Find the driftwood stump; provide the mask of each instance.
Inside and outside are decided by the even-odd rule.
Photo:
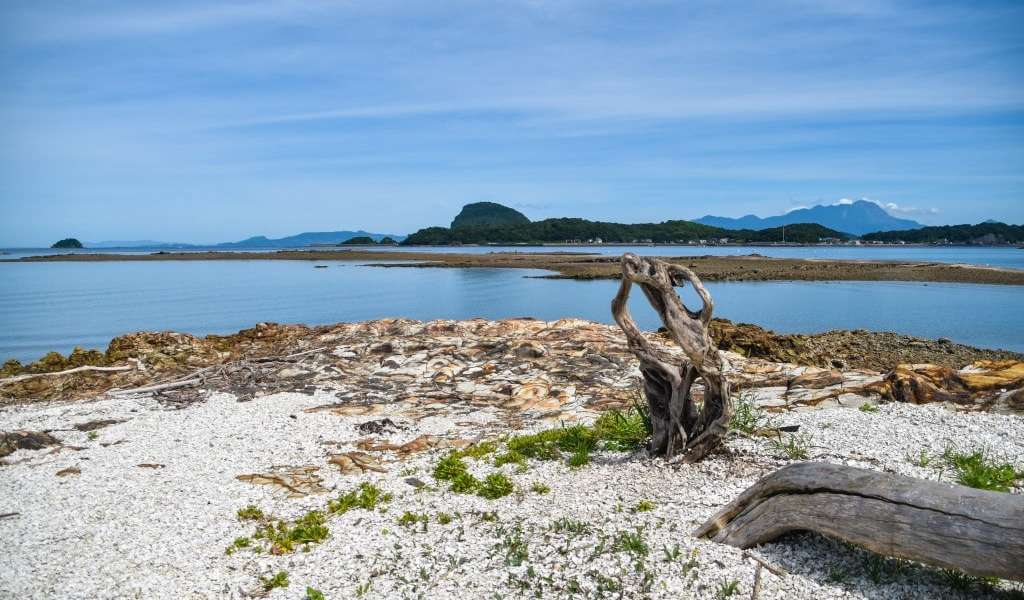
[[[755,483],[694,532],[695,537],[704,537],[743,549],[770,541],[787,532],[797,530],[813,531],[857,545],[879,554],[913,560],[978,576],[1024,580],[1024,496],[976,489],[829,463],[797,463],[778,470]]]
[[[652,258],[641,257],[628,253],[623,255],[621,286],[612,303],[612,315],[627,337],[630,350],[638,357],[653,430],[649,450],[651,454],[671,457],[679,454],[683,462],[698,462],[718,445],[727,432],[731,411],[729,385],[724,375],[720,356],[709,335],[709,324],[712,318],[713,303],[710,295],[696,275],[687,268]],[[660,318],[668,332],[687,358],[676,365],[673,357],[653,346],[641,333],[628,309],[628,299],[633,283],[638,285]],[[697,311],[691,310],[684,305],[674,287],[691,284],[704,305]],[[702,380],[704,391],[703,402],[699,404],[692,398],[692,388],[698,379]]]

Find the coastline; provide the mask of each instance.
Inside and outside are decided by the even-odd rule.
[[[344,261],[349,262],[378,261],[368,266],[384,268],[515,268],[549,270],[554,273],[544,277],[585,280],[619,278],[619,259],[615,256],[581,253],[498,252],[485,254],[427,252],[423,251],[347,249],[335,251],[315,250],[288,250],[260,252],[159,252],[148,254],[78,253],[27,257],[0,261],[12,263],[45,262],[227,261],[242,260]],[[692,268],[704,281],[898,281],[1024,285],[1024,270],[961,264],[905,261],[774,258],[755,254],[745,256],[665,256],[661,259]]]
[[[0,595],[25,598],[182,597],[293,598],[308,585],[331,597],[515,597],[528,588],[544,591],[541,597],[604,596],[609,582],[622,597],[719,599],[722,583],[734,581],[743,599],[759,586],[763,598],[885,597],[897,589],[907,598],[961,599],[941,569],[886,559],[812,533],[787,536],[746,551],[693,536],[692,530],[761,477],[795,461],[812,460],[956,484],[958,474],[941,459],[946,449],[998,448],[1000,460],[1024,465],[1024,419],[995,409],[988,398],[1004,396],[989,374],[1011,371],[1003,362],[964,369],[905,370],[887,375],[858,369],[801,366],[722,352],[737,394],[756,409],[761,429],[730,434],[721,450],[698,464],[675,464],[647,456],[642,447],[596,449],[585,464],[568,464],[565,456],[500,465],[491,454],[504,451],[507,437],[592,423],[608,410],[629,409],[637,394],[637,362],[617,327],[576,320],[434,321],[391,319],[313,328],[268,325],[202,340],[179,334],[137,334],[116,340],[110,348],[124,365],[133,357],[147,369],[38,378],[60,380],[53,401],[0,405],[0,416],[12,432],[3,438],[0,533],[13,544],[0,560]],[[441,459],[465,449],[467,470],[478,480],[501,476],[508,486],[491,495],[460,493],[435,476]],[[268,523],[292,528],[313,511],[323,518],[319,534],[279,548],[257,531]],[[962,380],[970,392],[960,396],[934,386],[932,394],[908,398],[900,391],[950,379]],[[1019,589],[1013,581],[967,582],[977,598]],[[335,508],[370,484],[380,505]],[[292,587],[269,592],[261,582],[285,571]],[[190,381],[195,384],[144,390],[139,385]],[[804,449],[801,457],[781,451],[782,439]],[[1014,365],[1010,384],[1019,389],[1024,374]],[[775,570],[758,577],[761,562]]]

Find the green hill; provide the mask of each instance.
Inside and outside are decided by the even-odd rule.
[[[449,228],[433,227],[422,229],[407,237],[402,245],[499,244],[586,242],[600,239],[604,243],[664,243],[727,239],[734,241],[762,243],[783,241],[782,227],[759,231],[749,230],[727,230],[683,220],[675,220],[658,223],[624,224],[594,221],[576,218],[553,218],[534,222],[526,221],[503,225],[461,225]],[[824,238],[848,239],[849,235],[815,224],[795,224],[785,226],[785,241],[796,243],[815,243]],[[464,208],[460,216],[467,212]]]
[[[74,238],[67,238],[59,241],[53,244],[51,248],[67,249],[72,248],[83,248],[83,244],[78,240]]]
[[[1010,225],[998,222],[985,222],[974,225],[967,224],[947,226],[933,226],[910,230],[876,232],[865,235],[861,238],[866,241],[921,243],[987,244],[1015,244],[1024,242],[1024,225]]]
[[[465,205],[450,225],[452,229],[470,227],[490,227],[505,226],[526,225],[531,222],[525,215],[511,208],[493,202],[479,202]]]

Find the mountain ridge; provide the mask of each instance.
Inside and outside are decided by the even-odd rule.
[[[752,214],[737,218],[706,215],[693,221],[700,224],[732,230],[761,230],[801,223],[815,223],[834,230],[857,236],[880,231],[896,231],[921,228],[923,225],[915,221],[892,216],[881,206],[873,202],[861,199],[853,202],[842,202],[830,205],[818,205],[813,207],[797,209],[784,214],[761,218]]]

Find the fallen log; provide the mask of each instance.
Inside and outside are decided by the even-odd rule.
[[[798,530],[813,531],[854,544],[879,554],[917,561],[982,577],[1024,580],[1024,496],[983,490],[840,465],[811,462],[787,466],[763,478],[746,490],[695,531],[695,536],[746,549],[770,541],[787,532]]]

